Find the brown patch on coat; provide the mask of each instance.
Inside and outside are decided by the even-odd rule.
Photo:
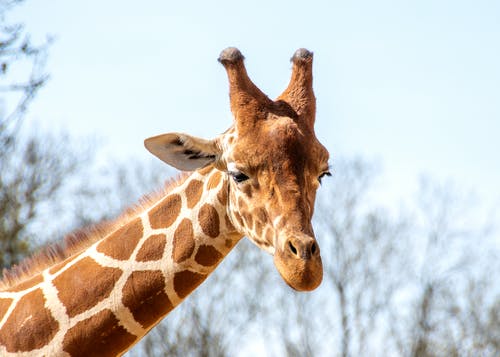
[[[244,227],[245,225],[243,219],[239,213],[240,212],[235,212],[235,215],[234,216],[238,222],[238,224],[241,226],[239,227]]]
[[[44,307],[45,299],[41,289],[37,289],[21,297],[19,301],[4,325],[0,330],[0,344],[4,346],[8,352],[26,352],[41,348],[50,342],[59,329],[59,324],[53,317],[48,309]]]
[[[13,300],[14,299],[8,298],[0,298],[0,320],[3,318],[10,306]]]
[[[271,229],[267,229],[265,234],[265,238],[268,243],[272,245],[274,241],[274,234],[272,230]]]
[[[175,273],[174,278],[174,288],[177,294],[180,298],[184,298],[188,295],[206,279],[206,275],[193,272],[186,270],[179,272]]]
[[[66,333],[62,344],[63,350],[73,356],[114,356],[119,355],[135,342],[136,337],[128,332],[120,325],[119,321],[108,308],[87,319],[79,322]]]
[[[254,215],[255,215],[257,220],[263,223],[268,221],[268,214],[265,208],[263,207],[259,207],[255,210],[254,211]]]
[[[177,194],[173,194],[168,196],[159,204],[155,207],[149,212],[149,216],[150,224],[153,229],[166,228],[170,227],[174,222],[178,216],[180,212],[181,208],[181,197]]]
[[[244,188],[243,186],[242,192],[250,199],[252,198],[253,192],[252,186],[248,185],[247,184]]]
[[[192,224],[190,220],[186,218],[184,218],[179,225],[174,233],[173,244],[172,257],[175,263],[179,263],[187,259],[191,256],[193,252],[195,247],[194,234]]]
[[[66,308],[67,313],[69,317],[73,317],[87,310],[109,296],[116,282],[122,274],[122,269],[101,266],[89,257],[85,257],[62,273],[52,281],[58,292],[58,296],[61,302]]]
[[[141,324],[145,328],[151,326],[164,316],[170,312],[174,307],[164,290],[165,288],[165,279],[161,271],[135,271],[130,275],[125,284],[122,291],[123,298],[122,299],[123,304],[130,310],[133,315],[135,320]]]
[[[239,197],[238,200],[238,206],[240,211],[244,211],[247,210],[248,204],[247,206],[247,202],[241,197]]]
[[[166,235],[162,234],[156,234],[158,235],[153,235],[148,238],[143,244],[136,256],[136,261],[141,261],[143,262],[160,260],[163,256],[164,250],[166,243]]]
[[[228,188],[224,185],[221,189],[217,194],[217,198],[220,203],[224,205],[226,205],[228,201]]]
[[[40,283],[44,280],[42,275],[40,274],[38,275],[37,275],[32,278],[22,282],[17,285],[10,288],[6,291],[14,292],[17,292],[25,290],[35,286],[36,285]]]
[[[246,212],[243,212],[242,214],[248,228],[253,228],[253,217],[250,213]]]
[[[263,227],[261,223],[260,222],[256,222],[255,226],[254,229],[255,227],[255,232],[258,237],[262,236],[263,231]]]
[[[222,259],[223,255],[214,247],[210,245],[200,245],[197,252],[195,256],[195,261],[199,264],[205,266],[212,266],[217,263]]]
[[[192,179],[188,184],[185,190],[185,193],[187,201],[187,207],[190,209],[194,207],[199,201],[201,197],[203,190],[203,182],[198,180]]]
[[[222,175],[220,171],[217,171],[211,175],[207,183],[207,188],[210,190],[216,188],[219,184],[221,180]]]
[[[212,205],[208,204],[204,204],[201,208],[198,215],[198,220],[203,232],[208,236],[214,238],[219,236],[220,231],[220,227],[219,216],[216,210]]]
[[[112,258],[120,260],[125,260],[129,259],[143,235],[143,226],[140,218],[136,218],[136,219],[122,227],[98,244],[97,249],[100,252]]]
[[[213,165],[209,165],[205,167],[200,169],[197,171],[199,174],[204,176],[210,172],[214,169]]]

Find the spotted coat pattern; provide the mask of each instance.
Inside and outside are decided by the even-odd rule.
[[[203,169],[194,173],[156,204],[76,256],[70,258],[55,267],[46,269],[41,273],[0,293],[0,356],[30,356],[101,355],[118,355],[127,350],[154,326],[206,278],[242,236],[236,233],[227,216],[225,205],[219,198],[227,196],[227,181],[217,169]]]

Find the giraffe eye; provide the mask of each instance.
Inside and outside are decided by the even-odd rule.
[[[229,173],[232,177],[235,182],[240,183],[249,179],[249,177],[243,173],[238,171],[239,172],[229,172]]]
[[[326,176],[332,176],[332,175],[330,171],[326,171],[322,173],[321,174],[318,178],[318,180],[320,183],[321,185],[322,181],[322,178]]]

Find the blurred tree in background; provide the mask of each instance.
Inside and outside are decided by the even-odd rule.
[[[0,0],[0,80],[0,92],[2,96],[0,100],[0,126],[1,144],[10,147],[9,134],[15,136],[16,125],[20,125],[29,104],[34,98],[39,89],[44,85],[48,77],[44,72],[44,66],[50,39],[41,44],[33,44],[30,40],[30,36],[26,32],[23,25],[19,23],[8,23],[7,18],[9,10],[25,1],[23,0]],[[5,101],[6,97],[10,97],[13,101],[9,107]]]
[[[23,136],[21,128],[28,106],[47,78],[43,71],[48,42],[40,45],[32,44],[22,25],[17,23],[11,24],[7,22],[7,12],[22,1],[4,1],[0,1],[0,166],[0,214],[2,218],[0,226],[0,267],[10,266],[27,254],[33,242],[30,238],[30,228],[43,213],[42,207],[59,191],[65,174],[71,175],[75,170],[75,165],[67,138],[57,138],[53,136],[41,137],[27,133]]]
[[[496,233],[490,222],[478,220],[477,214],[482,208],[450,183],[440,184],[428,179],[422,181],[417,195],[406,208],[388,209],[371,195],[377,173],[374,165],[359,158],[336,160],[333,179],[325,181],[319,194],[314,221],[325,267],[323,284],[313,293],[297,293],[284,284],[273,265],[272,258],[244,239],[201,287],[129,352],[128,356],[230,356],[241,355],[294,356],[355,356],[378,355],[419,356],[498,356],[500,349],[500,291],[498,287],[498,275],[500,271],[499,248],[491,237]],[[32,44],[22,25],[8,23],[6,13],[22,1],[0,1],[0,266],[10,266],[45,242],[62,237],[68,230],[115,216],[126,206],[132,204],[143,194],[160,185],[172,173],[158,163],[122,162],[110,159],[99,168],[95,167],[88,139],[72,138],[63,133],[46,133],[26,124],[24,119],[30,103],[47,79],[43,66],[50,40],[38,45]]]

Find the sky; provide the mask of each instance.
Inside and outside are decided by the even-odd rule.
[[[476,192],[486,200],[500,202],[500,2],[496,1],[269,1],[95,1],[29,0],[10,14],[8,19],[23,22],[35,42],[53,36],[46,68],[51,77],[30,108],[29,117],[49,130],[64,128],[76,135],[97,135],[105,147],[99,153],[119,158],[134,157],[145,160],[149,155],[143,147],[143,138],[166,132],[179,131],[210,138],[226,130],[231,122],[226,74],[217,60],[220,51],[229,46],[237,46],[245,56],[247,69],[253,81],[272,98],[277,97],[289,82],[291,66],[289,59],[297,48],[304,47],[314,52],[314,86],[317,99],[317,136],[331,152],[334,171],[336,158],[359,156],[378,162],[383,173],[379,181],[379,194],[382,199],[397,200],[416,189],[419,175],[426,174],[441,180],[449,180]]]

